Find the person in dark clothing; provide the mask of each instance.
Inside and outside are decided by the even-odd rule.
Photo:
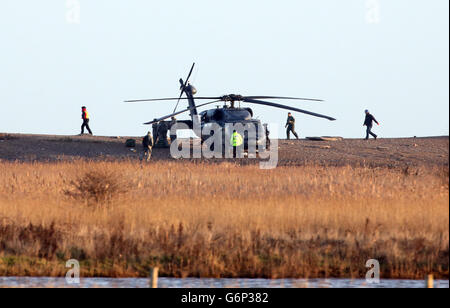
[[[365,114],[366,114],[363,126],[366,126],[366,136],[365,140],[368,140],[370,135],[376,139],[377,139],[378,136],[372,132],[373,123],[374,121],[377,125],[381,125],[379,123],[372,114],[370,114],[369,110],[365,110]]]
[[[154,119],[155,123],[154,122],[152,126],[153,136],[153,144],[156,144],[158,140],[157,141],[158,137],[158,126],[157,119]]]
[[[149,161],[151,157],[152,153],[152,145],[153,147],[152,137],[150,132],[149,131],[145,137],[144,137],[142,142],[143,146],[143,159],[146,159],[144,160]]]
[[[172,117],[171,120],[169,127],[170,133],[170,138],[172,144],[177,138],[176,129],[176,127],[177,121],[175,117]],[[173,127],[173,132],[172,130]]]
[[[295,131],[295,119],[290,112],[289,114],[288,112],[287,124],[286,122],[285,129],[286,127],[287,140],[290,140],[290,132],[292,132],[294,136],[298,139],[300,139]]]
[[[84,129],[86,128],[91,136],[93,134],[89,126],[89,114],[85,106],[83,106],[82,109],[82,118],[83,122],[81,128],[81,135],[85,134],[84,133]]]

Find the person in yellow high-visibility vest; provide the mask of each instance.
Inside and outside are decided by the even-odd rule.
[[[84,106],[80,109],[82,109],[82,118],[83,122],[81,128],[81,134],[79,135],[83,135],[84,134],[84,130],[86,127],[88,131],[91,136],[93,134],[90,128],[89,123],[89,114],[85,106]]]
[[[237,152],[237,147],[241,146],[242,145],[244,141],[242,136],[235,130],[234,129],[230,142],[233,147],[233,158],[236,158]]]

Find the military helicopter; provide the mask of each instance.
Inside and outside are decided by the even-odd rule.
[[[208,127],[213,124],[218,125],[224,129],[228,123],[234,124],[239,123],[244,125],[249,124],[255,125],[256,129],[256,144],[260,144],[265,143],[265,137],[260,120],[254,118],[254,114],[252,109],[247,107],[245,108],[237,107],[236,102],[248,103],[273,107],[298,112],[332,121],[336,120],[335,118],[301,109],[276,103],[268,102],[264,99],[300,100],[307,101],[315,101],[319,102],[324,101],[319,99],[289,97],[269,96],[246,96],[231,94],[215,97],[193,97],[197,94],[197,90],[189,81],[195,65],[194,62],[185,81],[180,78],[180,88],[181,92],[178,98],[168,98],[148,99],[130,100],[124,101],[128,103],[164,101],[177,101],[176,105],[172,113],[143,124],[150,125],[155,123],[159,123],[165,120],[190,111],[191,120],[176,121],[179,123],[184,123],[192,130],[197,123],[201,128],[201,132],[206,132],[208,134],[199,136],[198,132],[194,131],[203,141],[211,136]],[[219,102],[224,102],[223,107],[219,107],[203,111],[199,113],[198,108],[213,104]],[[188,108],[178,111],[177,108],[181,100],[188,100]],[[197,106],[195,100],[210,100]],[[248,145],[248,139],[246,135],[244,144]],[[182,97],[184,93],[187,97]]]

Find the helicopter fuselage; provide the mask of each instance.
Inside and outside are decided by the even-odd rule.
[[[249,140],[248,131],[244,131],[244,142],[246,146],[253,143],[257,145],[265,143],[265,134],[260,120],[253,118],[253,111],[249,108],[237,108],[225,106],[221,108],[213,109],[204,111],[199,114],[201,122],[202,135],[201,137],[203,141],[211,137],[211,132],[219,126],[222,130],[222,136],[230,135],[238,124],[245,129],[246,128],[254,131],[256,136],[254,136],[253,140]]]
[[[253,118],[253,110],[250,108],[236,108],[234,99],[239,99],[239,96],[230,95],[231,108],[226,105],[198,113],[194,99],[194,96],[197,91],[193,85],[189,84],[184,90],[188,99],[190,111],[190,115],[192,119],[191,127],[201,127],[201,133],[199,133],[197,129],[193,129],[195,135],[204,141],[211,137],[213,133],[212,133],[219,125],[222,129],[222,133],[223,137],[232,133],[226,130],[238,124],[254,129],[256,136],[255,140],[250,141],[247,132],[244,132],[244,141],[246,148],[250,144],[254,143],[256,145],[265,143],[266,136],[262,127],[261,121]],[[182,80],[180,78],[180,83],[183,86]]]

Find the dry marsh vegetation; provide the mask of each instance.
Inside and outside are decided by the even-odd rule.
[[[379,259],[383,278],[423,278],[425,274],[433,273],[440,278],[448,278],[449,258],[449,202],[448,169],[398,169],[312,166],[282,167],[269,171],[259,170],[257,166],[238,166],[232,163],[211,164],[166,162],[155,164],[142,164],[134,162],[92,162],[81,161],[74,163],[0,163],[0,275],[41,275],[62,276],[66,273],[65,261],[72,258],[80,260],[82,276],[134,277],[147,275],[150,267],[159,266],[161,275],[179,277],[348,277],[363,278],[366,272],[365,264],[368,259]]]

